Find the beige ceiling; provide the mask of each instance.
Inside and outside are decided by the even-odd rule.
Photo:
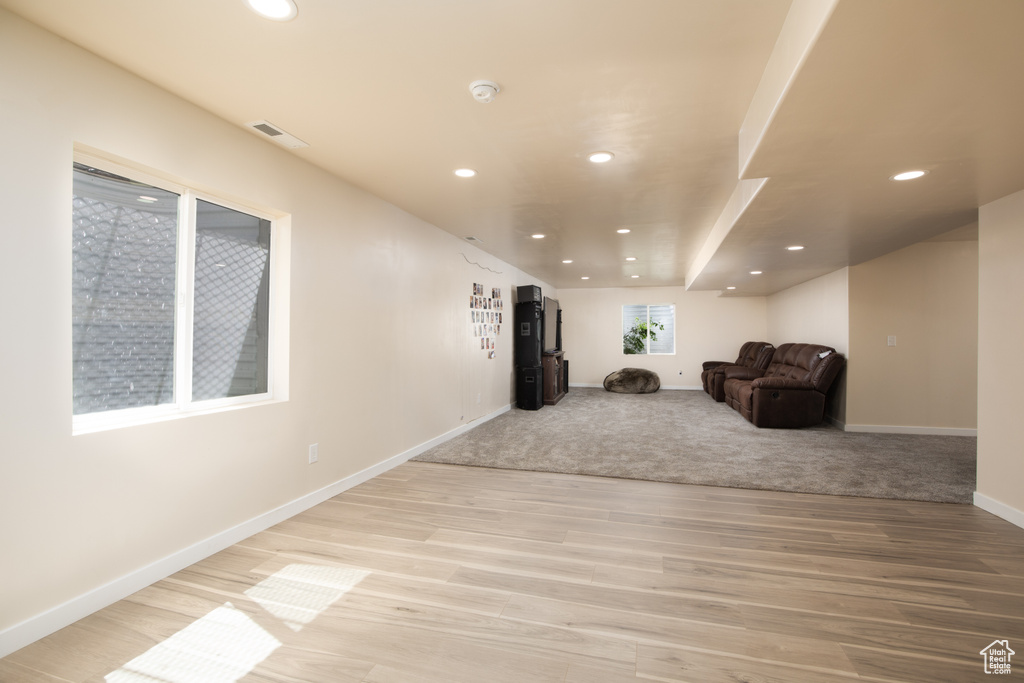
[[[1017,0],[796,0],[745,0],[298,0],[299,16],[287,24],[266,21],[249,12],[241,0],[0,0],[0,5],[237,124],[264,118],[311,145],[293,153],[460,237],[477,237],[481,248],[560,288],[671,285],[710,290],[736,286],[735,295],[769,293],[974,222],[978,205],[1024,187],[1024,3]],[[497,81],[503,90],[492,104],[475,103],[467,87],[476,78]],[[898,185],[887,178],[910,167],[930,170],[926,178]],[[585,156],[600,149],[615,152],[610,164],[590,165]],[[451,174],[456,167],[474,167],[480,175],[466,181]],[[760,183],[767,178],[749,204],[729,202]],[[807,246],[799,253],[784,251],[793,242]]]

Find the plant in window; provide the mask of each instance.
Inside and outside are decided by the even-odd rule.
[[[623,334],[623,354],[646,354],[646,343],[648,338],[652,341],[657,341],[656,330],[664,331],[664,325],[659,323],[655,320],[651,319],[649,324],[638,317],[634,319],[634,324],[628,331]]]

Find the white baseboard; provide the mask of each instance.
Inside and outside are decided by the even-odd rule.
[[[410,459],[434,447],[466,432],[511,410],[514,405],[510,403],[492,412],[449,431],[441,435],[416,446],[384,462],[399,459],[396,463],[380,471],[382,472]],[[381,472],[375,472],[371,477],[376,475]]]
[[[874,425],[857,425],[845,424],[843,428],[848,432],[894,434],[927,435],[962,436],[977,437],[977,428],[952,428],[908,426]]]
[[[703,390],[703,386],[675,386],[663,385],[659,388],[663,390]],[[585,388],[604,388],[603,384],[569,383],[570,388],[576,387]]]
[[[1019,527],[1024,528],[1024,512],[1006,504],[984,495],[978,492],[974,492],[973,496],[974,500],[974,505],[1011,523]]]
[[[458,427],[379,463],[269,511],[172,554],[0,632],[0,659],[46,636],[212,555],[397,466],[435,446],[459,435],[510,410],[512,405],[506,405],[496,411]]]

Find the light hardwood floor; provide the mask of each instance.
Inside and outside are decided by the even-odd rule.
[[[980,651],[994,640],[1006,640],[1021,653],[1008,680],[1024,676],[1024,530],[970,506],[768,492],[462,467],[410,462],[230,548],[1,660],[0,680],[11,683],[27,681],[154,681],[165,680],[271,682],[528,682],[614,683],[641,680],[710,682],[987,681]]]

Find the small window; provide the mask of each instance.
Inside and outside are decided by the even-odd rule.
[[[149,421],[171,414],[193,412],[271,397],[271,299],[273,222],[271,218],[199,198],[196,191],[159,182],[145,182],[100,167],[83,161],[73,164],[72,327],[74,432],[95,431],[102,416],[110,427]]]
[[[196,401],[209,399],[266,393],[268,386],[268,348],[270,221],[204,201],[198,200],[196,211],[195,270],[192,373],[192,399]]]
[[[674,305],[665,305],[624,305],[622,311],[622,333],[623,353],[628,355],[637,354],[675,354],[674,315]]]

